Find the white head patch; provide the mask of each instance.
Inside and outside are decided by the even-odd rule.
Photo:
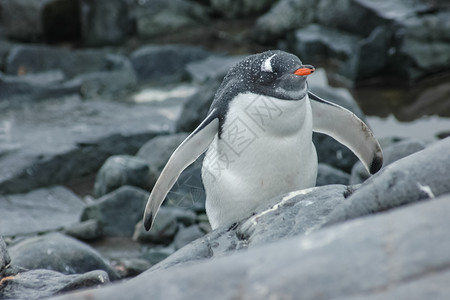
[[[272,58],[278,54],[274,54],[265,60],[264,61],[261,66],[261,71],[266,72],[270,72],[272,73],[273,71],[271,63]]]

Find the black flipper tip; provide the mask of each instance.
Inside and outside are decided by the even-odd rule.
[[[149,214],[144,216],[144,221],[143,219],[144,227],[145,228],[147,232],[148,231],[151,229],[153,220],[153,214],[151,213]]]
[[[370,170],[369,170],[371,174],[375,174],[376,173],[381,169],[383,164],[383,160],[382,156],[375,156],[370,166]]]

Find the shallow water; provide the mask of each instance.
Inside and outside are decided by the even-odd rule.
[[[412,137],[424,139],[436,138],[437,135],[445,135],[450,133],[450,73],[443,73],[421,81],[406,87],[373,86],[353,89],[352,93],[363,111],[368,117],[368,122],[376,134],[382,137],[387,136]]]

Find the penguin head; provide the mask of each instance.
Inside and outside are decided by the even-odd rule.
[[[303,65],[300,59],[295,55],[282,51],[277,50],[275,51],[268,51],[258,54],[249,56],[232,68],[223,81],[235,82],[242,92],[251,92],[256,94],[269,96],[285,100],[301,100],[307,93],[307,89],[306,76],[314,72],[314,67],[307,65]]]

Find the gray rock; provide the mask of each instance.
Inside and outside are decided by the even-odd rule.
[[[358,42],[363,38],[363,37],[333,28],[329,28],[318,24],[313,24],[297,30],[289,37],[288,44],[291,51],[299,56],[303,62],[315,62],[320,61],[324,57],[331,56],[340,59],[344,61],[348,59],[355,53]]]
[[[95,197],[100,197],[113,191],[122,186],[126,185],[139,187],[145,190],[149,190],[156,182],[156,177],[154,176],[154,172],[151,172],[148,164],[142,159],[128,155],[118,155],[109,157],[100,169],[97,174],[93,192]]]
[[[388,52],[391,35],[390,31],[384,26],[378,26],[366,37],[337,29],[316,24],[312,24],[304,28],[299,29],[289,36],[288,45],[292,52],[299,55],[304,61],[308,61],[313,63],[322,61],[326,57],[332,57],[340,61],[340,73],[350,79],[355,81],[373,76],[379,73],[386,68],[388,61]]]
[[[124,295],[137,299],[147,297],[151,292],[153,299],[229,299],[243,296],[249,299],[292,299],[302,295],[302,299],[347,299],[353,297],[370,297],[397,292],[402,287],[404,298],[423,299],[437,291],[438,295],[446,297],[450,290],[447,284],[450,246],[447,229],[449,225],[450,199],[448,195],[442,198],[406,207],[368,218],[364,218],[328,228],[303,237],[295,236],[287,239],[200,263],[162,270],[152,269],[125,283],[100,289],[87,291],[61,297],[57,299],[80,299],[88,295],[93,299],[107,299]],[[415,284],[421,287],[408,292],[404,289]],[[437,277],[440,279],[431,285],[430,280]],[[172,284],[175,277],[178,284]],[[200,281],[204,284],[196,285]]]
[[[321,1],[309,0],[280,0],[270,10],[270,11],[257,19],[252,35],[256,40],[265,43],[274,44],[277,39],[281,38],[290,31],[303,27],[313,22],[315,18],[317,4]]]
[[[172,83],[184,80],[187,76],[184,70],[188,63],[204,59],[211,54],[210,53],[198,47],[181,45],[151,45],[147,46],[144,46],[134,51],[130,56],[131,61],[140,82]]]
[[[102,71],[108,71],[108,54],[103,50],[74,50],[38,45],[17,45],[12,48],[6,60],[6,65],[5,72],[11,75],[37,73],[58,69],[63,71],[66,77],[70,78],[84,73]]]
[[[272,243],[292,236],[308,234],[319,229],[326,220],[329,213],[344,202],[347,195],[353,190],[341,185],[328,185],[294,192],[275,198],[272,205],[263,207],[252,216],[242,221],[232,229],[226,228],[220,228],[187,245],[153,268],[153,270],[164,269],[177,265],[205,259],[221,257],[235,251],[249,248],[268,243]]]
[[[109,283],[109,278],[107,273],[99,270],[88,272],[84,274],[65,275],[55,271],[45,270],[39,269],[41,270],[33,270],[19,273],[7,279],[0,290],[0,297],[3,299],[38,299],[85,288],[94,288]]]
[[[261,14],[269,9],[273,5],[273,1],[265,0],[257,1],[259,0],[241,0],[237,1],[227,0],[211,0],[210,2],[213,10],[217,13],[227,18],[231,18],[244,17]]]
[[[450,64],[450,41],[448,37],[450,34],[450,26],[447,21],[450,16],[450,12],[448,10],[429,15],[424,15],[419,18],[415,17],[411,17],[402,22],[401,29],[398,30],[398,41],[397,53],[392,60],[392,68],[402,75],[407,75],[409,78],[416,79],[425,74],[440,71],[448,68]]]
[[[209,80],[214,79],[218,79],[222,80],[231,67],[232,67],[242,59],[245,57],[243,56],[210,56],[203,60],[190,63],[186,66],[186,70],[190,77],[196,82],[201,83],[205,83]]]
[[[117,262],[116,265],[119,270],[121,270],[120,274],[122,278],[131,277],[137,276],[151,267],[151,263],[147,260],[142,258],[129,258],[125,259],[122,259]]]
[[[11,257],[11,264],[25,268],[30,270],[43,269],[51,270],[60,272],[64,274],[74,274],[83,273],[95,270],[103,270],[107,272],[110,279],[115,280],[119,278],[116,271],[104,260],[98,252],[89,246],[75,239],[59,233],[52,233],[46,235],[30,238],[20,242],[8,249]]]
[[[383,170],[364,182],[362,186],[347,199],[346,203],[331,213],[327,222],[328,225],[359,217],[365,215],[374,213],[426,199],[431,199],[443,194],[450,193],[450,175],[448,171],[450,167],[450,138],[437,142],[423,150],[415,153],[397,161],[382,169]]]
[[[81,95],[87,98],[92,98],[100,96],[112,96],[117,98],[125,94],[137,86],[137,77],[132,66],[130,61],[125,56],[108,54],[105,59],[105,63],[106,67],[103,69],[98,71],[81,74],[77,76],[65,83],[65,86],[74,86],[78,87],[78,90]]]
[[[323,25],[342,30],[365,37],[358,44],[355,52],[351,59],[342,66],[342,71],[353,80],[367,77],[377,74],[388,67],[390,71],[398,76],[403,76],[409,79],[416,79],[420,76],[449,67],[449,50],[450,44],[447,38],[450,28],[444,20],[448,19],[448,5],[420,0],[409,1],[403,0],[394,2],[385,0],[375,2],[367,0],[341,0],[337,1],[325,0],[319,3],[317,11],[318,22]]]
[[[13,39],[30,42],[40,41],[44,40],[52,42],[75,38],[79,35],[78,21],[78,2],[67,0],[42,0],[38,1],[28,0],[4,0],[2,3],[1,18],[6,34]]]
[[[27,235],[33,233],[40,233],[60,229],[78,221],[85,206],[81,199],[69,190],[63,187],[58,186],[54,187],[39,189],[26,194],[13,194],[0,196],[0,235],[7,236]]]
[[[65,234],[81,240],[89,241],[90,240],[95,240],[101,237],[103,233],[101,226],[97,220],[88,220],[86,221],[70,225],[65,228],[64,231]]]
[[[214,98],[215,94],[221,83],[223,78],[215,78],[209,80],[204,84],[200,88],[186,103],[181,114],[176,126],[176,131],[192,132],[201,122],[206,116],[210,106]]]
[[[378,26],[372,31],[368,37],[360,40],[357,44],[354,53],[352,53],[347,61],[341,66],[340,73],[353,80],[368,78],[382,73],[388,66],[390,41],[392,33],[385,26]]]
[[[318,166],[318,173],[316,182],[316,186],[320,186],[332,184],[339,184],[348,185],[349,183],[350,176],[349,174],[328,165],[327,164],[319,163]]]
[[[146,161],[149,166],[153,169],[157,169],[157,176],[158,176],[166,164],[170,157],[174,151],[182,142],[189,134],[187,133],[176,133],[178,134],[166,135],[158,136],[150,140],[141,147],[137,153],[136,156]]]
[[[205,26],[209,20],[207,8],[192,1],[180,0],[154,0],[150,1],[142,1],[135,7],[133,12],[136,24],[136,28],[138,36],[145,39],[152,38],[164,35],[176,33],[187,28],[202,26]]]
[[[116,154],[133,154],[148,140],[158,135],[173,132],[175,122],[179,115],[181,108],[180,104],[170,104],[157,106],[145,104],[132,104],[120,102],[94,100],[90,101],[83,101],[77,97],[69,97],[52,101],[47,101],[21,106],[15,109],[0,110],[0,163],[2,167],[0,171],[0,194],[25,192],[35,188],[64,183],[93,173],[98,170],[107,158]]]
[[[54,70],[45,72],[25,75],[23,76],[13,76],[4,74],[0,72],[0,101],[4,103],[6,102],[8,106],[18,106],[23,105],[24,102],[30,102],[34,100],[48,99],[60,97],[63,95],[78,94],[80,90],[80,85],[67,84],[61,81],[66,76],[59,70]]]
[[[131,22],[126,1],[122,0],[115,0],[111,1],[99,0],[94,1],[90,0],[80,0],[81,24],[81,33],[84,44],[90,46],[99,46],[123,43],[131,29]]]
[[[200,228],[196,225],[191,225],[191,226],[183,228],[180,229],[176,235],[173,243],[176,250],[177,250],[183,247],[193,241],[204,236],[204,232],[200,230]]]
[[[133,234],[135,225],[141,219],[148,197],[148,193],[138,188],[129,186],[124,186],[111,193],[107,194],[85,208],[80,219],[83,221],[91,219],[97,220],[101,225],[103,229],[103,235],[112,237],[117,236],[130,236]]]
[[[133,237],[134,240],[142,242],[150,242],[158,244],[169,244],[173,239],[178,230],[178,224],[174,213],[174,209],[166,207],[161,207],[156,217],[153,225],[151,229],[147,232],[144,227],[141,220],[136,226],[135,231]]]
[[[7,247],[5,242],[1,236],[0,237],[0,278],[2,278],[6,267],[8,266],[11,260],[8,252],[7,251]]]
[[[142,242],[149,242],[159,244],[167,244],[172,241],[179,228],[179,224],[186,226],[190,226],[196,222],[196,215],[193,211],[176,207],[162,206],[157,215],[151,230],[147,232],[144,228],[141,220],[136,226],[133,238],[134,240]]]
[[[172,246],[164,247],[166,246],[154,246],[145,251],[144,252],[142,256],[153,265],[154,265],[162,261],[171,255],[175,252],[175,248]]]
[[[394,162],[400,159],[419,151],[424,149],[425,145],[423,141],[418,140],[414,139],[406,139],[393,144],[383,149],[383,166],[385,167]],[[358,184],[363,182],[370,177],[370,175],[365,168],[361,162],[357,162],[352,169],[350,180],[350,184]]]

